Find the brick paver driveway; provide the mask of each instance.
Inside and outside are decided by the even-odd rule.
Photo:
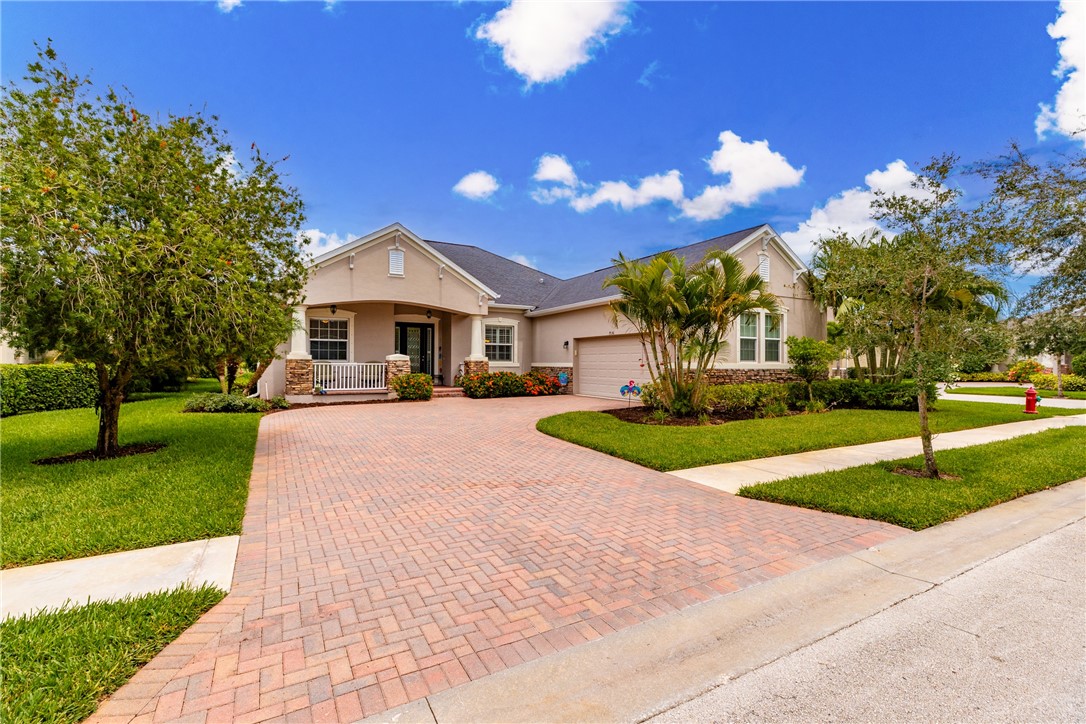
[[[607,405],[578,397],[481,401],[448,399],[425,403],[305,409],[267,416],[262,423],[233,592],[100,708],[100,719],[258,721],[281,717],[311,721],[353,720],[593,639],[715,596],[904,534],[893,526],[737,498],[550,438],[534,430],[534,421],[547,414]]]

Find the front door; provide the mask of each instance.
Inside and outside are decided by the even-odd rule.
[[[407,355],[410,359],[411,372],[433,375],[434,325],[425,323],[396,322],[396,353]]]

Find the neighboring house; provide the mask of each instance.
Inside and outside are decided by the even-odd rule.
[[[423,240],[398,223],[352,241],[317,258],[305,291],[305,305],[295,309],[296,330],[260,383],[262,396],[285,394],[293,401],[328,401],[387,395],[386,378],[409,371],[431,374],[438,384],[451,385],[458,374],[483,370],[524,373],[534,368],[565,376],[573,393],[616,399],[626,381],[647,382],[640,341],[627,324],[612,325],[608,302],[618,297],[602,284],[615,270],[611,267],[563,280],[473,246]],[[770,226],[762,225],[672,250],[691,264],[701,260],[708,251],[719,248],[736,255],[748,270],[759,270],[781,302],[781,315],[747,314],[728,332],[728,345],[712,374],[720,381],[777,379],[788,375],[786,339],[789,335],[825,338],[825,316],[812,299],[801,277],[807,267]],[[326,395],[312,395],[315,386]]]
[[[26,364],[37,363],[45,361],[45,355],[35,351],[28,352],[10,347],[7,343],[0,341],[0,364]]]

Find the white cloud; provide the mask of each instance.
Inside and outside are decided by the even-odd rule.
[[[232,150],[220,155],[220,161],[217,170],[226,172],[232,179],[236,179],[239,175],[241,171],[241,166],[234,152]]]
[[[542,188],[542,187],[534,189],[531,193],[531,197],[538,203],[546,205],[554,203],[560,200],[574,199],[575,193],[571,187],[559,186],[558,187]]]
[[[307,238],[310,242],[306,250],[310,254],[315,257],[323,254],[346,243],[351,240],[358,237],[354,234],[348,234],[344,236],[339,236],[336,232],[328,233],[323,232],[318,229],[308,229],[300,232],[300,236]]]
[[[490,174],[484,171],[476,171],[466,175],[453,187],[453,191],[469,199],[476,200],[485,200],[495,193],[500,187],[499,182]]]
[[[242,0],[217,0],[217,7],[221,12],[228,13],[242,5]]]
[[[626,1],[604,0],[589,2],[574,0],[514,0],[477,29],[474,37],[500,47],[505,65],[523,77],[529,85],[555,81],[591,59],[594,51],[628,24]]]
[[[535,269],[537,269],[535,258],[530,258],[522,254],[515,254],[509,257],[510,260],[519,264]]]
[[[1048,34],[1058,41],[1060,60],[1053,74],[1064,81],[1056,97],[1054,106],[1042,103],[1035,124],[1036,135],[1043,139],[1051,130],[1069,137],[1076,133],[1079,140],[1086,144],[1086,4],[1080,0],[1060,0],[1060,14],[1056,21],[1047,27]]]
[[[725,131],[719,135],[720,146],[707,161],[713,174],[730,176],[726,184],[706,187],[698,196],[681,204],[683,215],[700,221],[718,219],[728,214],[733,208],[750,206],[763,194],[782,188],[792,187],[801,183],[806,167],[797,169],[791,166],[783,155],[770,149],[767,140],[744,142],[736,133]]]
[[[554,154],[545,154],[539,158],[537,169],[533,177],[534,180],[542,182],[556,182],[571,187],[577,186],[579,182],[576,173],[565,157]]]
[[[888,194],[918,195],[918,191],[910,186],[916,176],[901,159],[887,165],[885,169],[872,171],[865,176],[865,186],[850,188],[830,198],[823,206],[813,208],[808,219],[801,223],[796,230],[783,233],[782,237],[800,257],[809,260],[817,240],[821,237],[827,237],[841,231],[857,237],[870,230],[879,228],[871,216],[871,203],[875,198],[875,191],[880,190]]]
[[[635,189],[623,181],[611,181],[602,183],[592,194],[579,196],[571,200],[571,207],[580,212],[585,212],[605,203],[610,203],[624,210],[630,210],[647,205],[659,200],[667,200],[678,206],[684,202],[684,191],[680,171],[672,170],[666,173],[642,178]]]
[[[657,74],[659,67],[659,60],[653,60],[642,72],[636,82],[646,88],[650,89],[654,88],[652,80],[653,76]]]

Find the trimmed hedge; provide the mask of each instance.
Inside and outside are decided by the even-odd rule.
[[[79,364],[55,363],[56,364],[0,365],[0,416],[8,416],[20,413],[94,407],[98,398],[98,383],[93,365]]]
[[[522,375],[506,371],[470,374],[459,378],[459,384],[467,397],[476,399],[485,398],[550,395],[557,394],[562,388],[557,378],[540,371],[534,370]]]
[[[1008,377],[1007,372],[981,372],[977,373],[963,373],[959,374],[959,381],[966,382],[1008,382]]]
[[[1064,374],[1062,377],[1062,387],[1064,391],[1086,391],[1086,376],[1080,376],[1076,374]],[[1037,389],[1055,391],[1057,388],[1057,379],[1055,374],[1035,374],[1030,379],[1031,384]]]
[[[393,378],[389,381],[389,385],[396,393],[400,400],[430,400],[433,393],[433,381],[429,374],[413,373]]]
[[[225,413],[262,413],[274,409],[285,409],[290,406],[284,397],[276,397],[269,401],[258,398],[251,398],[233,394],[211,393],[201,393],[192,396],[186,400],[183,411],[186,412]]]

